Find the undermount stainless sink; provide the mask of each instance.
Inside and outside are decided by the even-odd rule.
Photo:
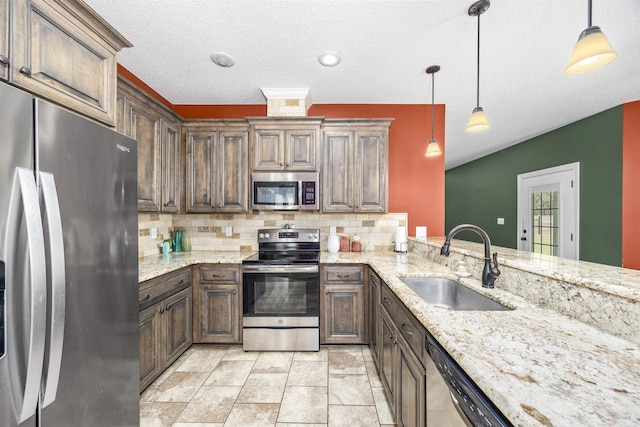
[[[506,311],[512,309],[481,294],[451,279],[435,277],[406,277],[400,279],[404,283],[426,302],[435,306],[450,310],[459,311]]]

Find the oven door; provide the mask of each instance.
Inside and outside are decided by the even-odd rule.
[[[319,274],[317,264],[312,265],[290,266],[255,265],[243,266],[243,325],[256,327],[263,326],[276,327],[319,326]]]

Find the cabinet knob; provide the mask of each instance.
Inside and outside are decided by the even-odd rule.
[[[231,293],[234,295],[236,295],[238,291],[236,290],[235,290]]]
[[[383,302],[387,304],[387,305],[391,305],[391,303],[387,298],[383,298]]]
[[[20,66],[19,72],[25,75],[30,76],[31,76],[32,73],[30,68],[26,67],[27,66],[22,66],[21,68]]]
[[[10,64],[9,58],[5,56],[0,54],[0,64],[7,66]]]
[[[167,305],[165,308],[166,311],[169,311],[171,307],[171,305]]]
[[[329,295],[330,293],[330,291],[329,290],[325,290],[325,294]]]
[[[283,166],[283,162],[280,162],[279,165],[282,166]]]
[[[161,308],[160,311],[160,313],[163,313],[164,312],[164,308]]]

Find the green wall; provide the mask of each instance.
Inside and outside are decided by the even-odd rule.
[[[450,170],[445,172],[445,233],[460,223],[474,223],[486,230],[495,245],[517,249],[518,230],[517,223],[517,175],[523,173],[574,162],[580,162],[580,259],[593,262],[621,266],[622,258],[622,131],[623,107],[619,106],[600,113]],[[479,242],[476,235],[465,231],[455,237]],[[497,225],[497,217],[505,218],[505,225]]]

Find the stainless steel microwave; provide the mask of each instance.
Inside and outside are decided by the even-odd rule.
[[[254,210],[319,210],[319,174],[311,172],[299,172],[295,173],[279,172],[251,173],[251,208]]]

